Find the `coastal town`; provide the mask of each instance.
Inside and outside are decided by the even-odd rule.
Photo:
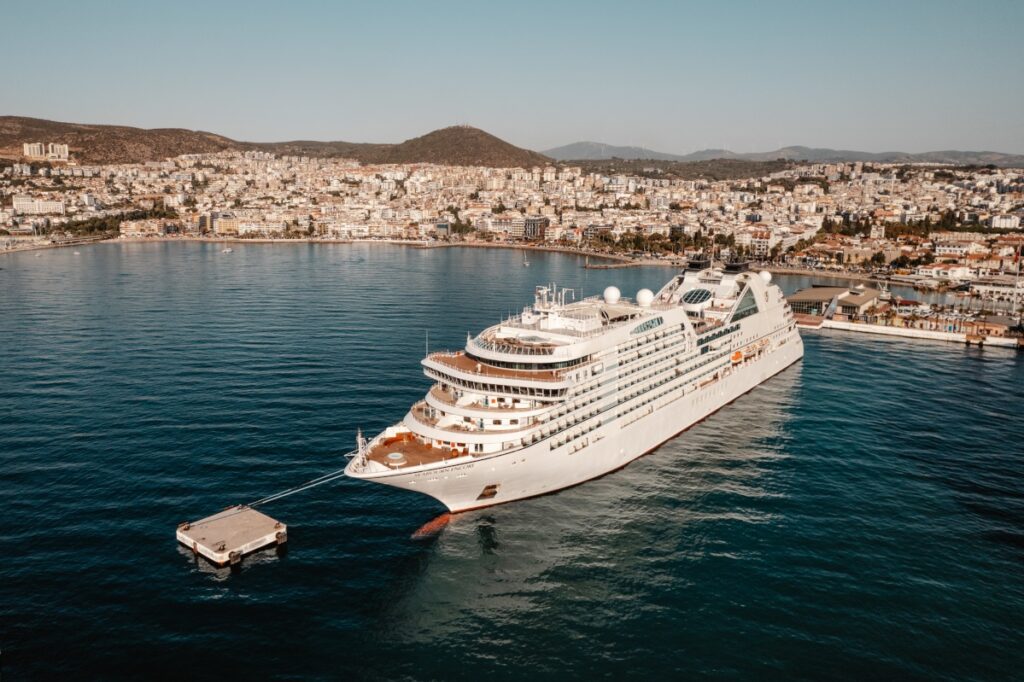
[[[668,178],[654,163],[637,175],[591,174],[569,162],[531,168],[502,168],[415,164],[369,165],[348,159],[277,155],[257,150],[185,155],[141,164],[86,165],[78,163],[66,144],[26,140],[20,160],[0,168],[0,251],[110,239],[409,240],[428,244],[475,243],[554,247],[619,258],[627,263],[671,261],[710,251],[722,259],[746,258],[793,270],[876,278],[921,289],[957,289],[1011,309],[1022,291],[1017,275],[1024,238],[1024,171],[1003,168],[864,163],[797,163],[762,177],[722,180]]]

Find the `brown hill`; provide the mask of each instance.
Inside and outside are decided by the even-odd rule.
[[[357,150],[357,154],[369,162],[384,163],[411,163],[420,162],[467,166],[512,167],[528,167],[547,164],[552,161],[541,154],[514,146],[482,130],[466,126],[457,126],[437,130],[422,136],[394,145],[377,145],[369,149]]]
[[[550,159],[538,153],[516,147],[484,131],[466,126],[449,127],[397,144],[302,141],[271,143],[241,142],[207,132],[178,129],[143,129],[130,127],[66,123],[23,117],[0,117],[0,157],[19,158],[24,142],[67,142],[75,158],[85,163],[135,163],[191,153],[207,153],[230,149],[260,149],[280,154],[353,158],[365,163],[430,163],[450,165],[476,165],[496,167],[529,167],[551,163]]]
[[[353,158],[367,164],[432,163],[446,165],[504,167],[529,167],[551,163],[551,159],[538,153],[514,146],[482,130],[467,126],[454,126],[431,132],[425,135],[396,144],[300,141],[273,143],[248,143],[253,147],[281,154],[292,154],[312,156]]]
[[[73,155],[84,163],[134,163],[165,158],[190,153],[209,153],[237,147],[238,143],[227,138],[206,132],[181,129],[143,129],[125,126],[93,125],[58,122],[25,117],[0,116],[0,157],[17,158],[22,154],[22,144],[26,142],[56,142],[68,144]]]

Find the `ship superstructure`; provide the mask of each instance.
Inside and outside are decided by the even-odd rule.
[[[537,287],[534,303],[516,316],[468,338],[463,351],[430,353],[422,362],[425,374],[435,382],[422,401],[415,403],[404,419],[361,446],[345,471],[351,477],[379,482],[433,496],[454,512],[516,500],[569,487],[619,468],[681,432],[800,359],[804,349],[790,307],[768,272],[750,272],[743,263],[716,268],[708,261],[695,260],[656,293],[642,288],[631,301],[611,286],[600,296],[571,302],[553,286]]]

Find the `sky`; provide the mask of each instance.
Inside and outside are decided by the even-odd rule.
[[[1021,63],[1024,0],[753,1],[570,1],[464,2],[387,0],[379,2],[191,2],[3,0],[3,82],[0,88],[0,113],[76,122],[201,129],[252,142],[300,139],[397,142],[449,125],[469,123],[522,147],[541,150],[586,139],[680,154],[711,147],[749,153],[793,145],[874,151],[989,150],[1024,154],[1024,67]]]

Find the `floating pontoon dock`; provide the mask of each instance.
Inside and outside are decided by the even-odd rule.
[[[201,555],[219,567],[236,564],[246,555],[269,546],[282,545],[287,542],[287,529],[286,525],[246,505],[238,505],[196,522],[186,522],[179,525],[176,533],[178,541],[193,551],[196,555]]]

